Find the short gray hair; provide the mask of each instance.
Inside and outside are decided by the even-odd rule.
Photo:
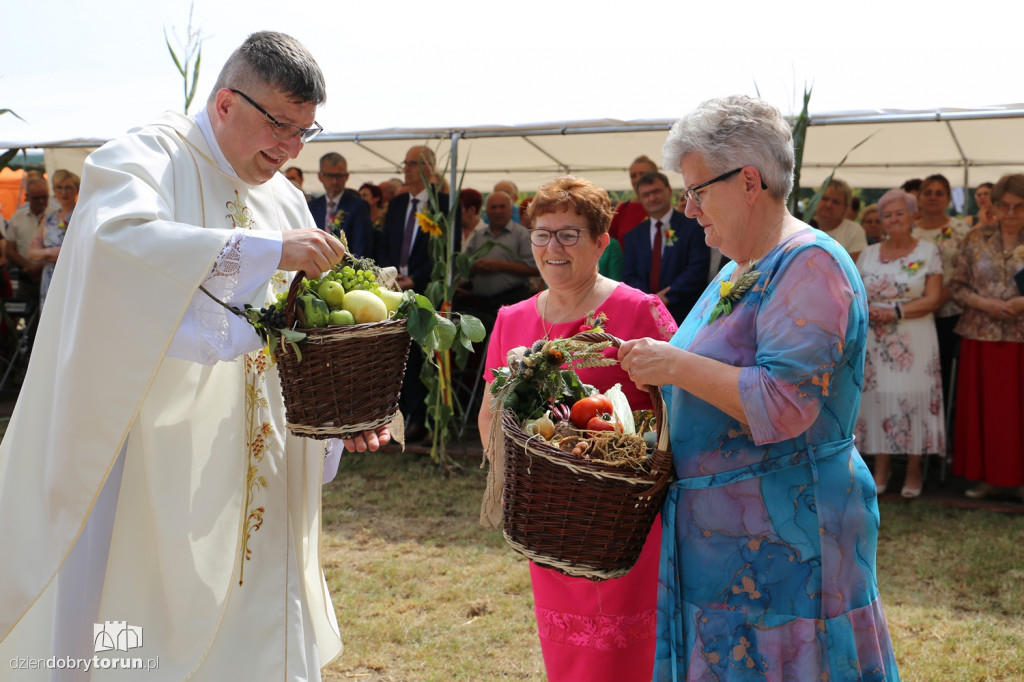
[[[794,154],[791,128],[778,109],[764,100],[738,95],[705,101],[673,125],[662,151],[664,167],[678,172],[684,157],[691,153],[699,153],[711,172],[715,174],[727,172],[735,168],[750,165],[757,168],[771,196],[784,202],[793,188]]]
[[[292,101],[320,105],[326,101],[326,90],[323,74],[313,57],[303,45],[293,38],[281,33],[266,31],[251,34],[241,46],[234,51],[223,66],[208,101],[214,101],[219,90],[226,88],[244,89],[268,85],[287,95]]]
[[[326,165],[336,165],[344,163],[347,168],[347,160],[340,153],[334,152],[329,152],[320,157],[319,162],[320,166]]]

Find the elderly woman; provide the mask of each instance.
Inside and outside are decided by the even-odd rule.
[[[951,284],[953,299],[965,309],[955,330],[962,337],[957,382],[956,419],[954,433],[954,473],[980,482],[965,493],[972,498],[982,498],[994,493],[1000,487],[1015,487],[1017,496],[1024,502],[1024,398],[1021,394],[1021,378],[1024,374],[1024,201],[1024,173],[1002,177],[991,190],[998,223],[974,229],[964,241]]]
[[[880,242],[884,239],[884,234],[881,220],[879,216],[878,203],[867,205],[863,210],[860,217],[860,223],[865,235],[868,245]]]
[[[887,239],[866,249],[856,263],[867,292],[870,325],[868,335],[861,407],[855,434],[860,451],[875,456],[874,476],[879,495],[886,491],[890,475],[890,455],[897,454],[908,455],[906,479],[901,491],[903,498],[917,498],[923,489],[921,455],[946,453],[938,343],[933,318],[940,301],[943,273],[939,250],[934,244],[914,238],[911,234],[917,203],[914,196],[896,188],[885,193],[877,203]]]
[[[492,380],[490,369],[505,365],[508,350],[542,339],[566,338],[577,334],[589,319],[603,314],[606,332],[624,339],[643,337],[670,339],[677,325],[658,298],[598,274],[598,262],[610,241],[608,230],[612,215],[607,193],[586,180],[566,175],[542,186],[529,207],[533,254],[547,289],[525,301],[500,309],[490,338],[484,379]],[[626,576],[601,582],[567,576],[531,563],[530,569],[539,635],[549,681],[623,682],[651,680],[654,656],[660,522],[655,522],[637,564]],[[620,383],[633,409],[650,409],[650,395],[636,387],[618,365],[579,370],[580,379],[603,391]],[[487,400],[479,412],[479,427],[486,452],[493,416]],[[491,459],[503,453],[489,452]]]
[[[655,679],[896,680],[898,675],[878,590],[875,565],[879,519],[874,482],[852,439],[860,400],[868,317],[864,288],[851,257],[834,240],[791,216],[784,205],[793,183],[794,155],[790,126],[775,108],[759,99],[737,96],[706,102],[675,124],[664,147],[664,167],[680,171],[687,188],[686,214],[702,223],[708,242],[730,259],[669,343],[647,339],[625,342],[618,353],[622,365],[639,385],[663,385],[677,477],[661,514],[664,522]]]
[[[27,253],[28,260],[44,262],[40,291],[40,305],[43,305],[59,254],[79,195],[80,181],[79,176],[69,171],[61,169],[54,172],[52,183],[55,197],[60,207],[47,214],[36,235]]]

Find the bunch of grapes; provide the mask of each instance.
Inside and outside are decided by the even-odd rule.
[[[378,293],[379,289],[374,272],[370,270],[356,269],[347,265],[340,270],[339,280],[346,291],[357,289],[361,289]]]
[[[286,315],[283,308],[283,304],[272,304],[270,307],[264,307],[259,309],[259,322],[264,328],[277,329],[285,328],[287,324]]]

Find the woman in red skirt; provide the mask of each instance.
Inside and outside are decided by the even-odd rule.
[[[962,243],[958,263],[951,282],[952,296],[964,311],[955,331],[962,337],[957,384],[954,474],[980,482],[965,492],[969,498],[984,498],[1003,488],[1013,488],[1017,497],[1024,501],[1024,173],[1002,177],[991,191],[998,221],[972,231]]]

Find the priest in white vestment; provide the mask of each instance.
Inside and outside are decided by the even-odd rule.
[[[320,680],[320,668],[341,652],[341,642],[319,557],[320,493],[325,444],[288,435],[277,373],[253,328],[198,290],[201,285],[228,304],[262,306],[286,289],[294,270],[322,273],[341,260],[343,245],[314,226],[303,195],[277,171],[320,130],[313,117],[326,95],[321,71],[304,47],[283,34],[263,32],[252,35],[227,61],[205,108],[191,119],[172,113],[100,148],[86,160],[79,202],[56,269],[25,380],[0,453],[0,680],[185,680],[224,681]],[[345,444],[350,448],[375,449],[390,438],[386,427]]]

